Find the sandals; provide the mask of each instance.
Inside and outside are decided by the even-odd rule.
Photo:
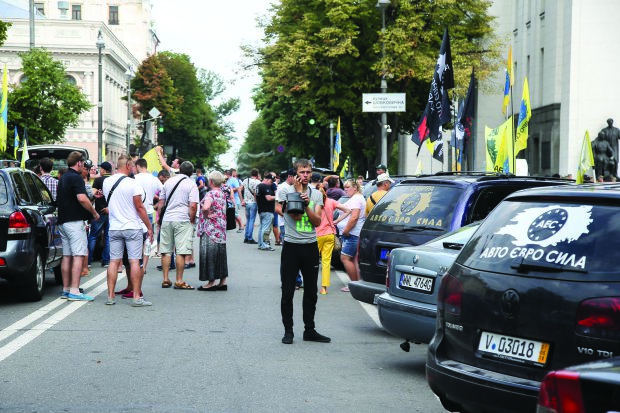
[[[187,284],[185,281],[180,281],[182,282],[175,282],[174,289],[189,290],[194,290],[194,286],[193,288],[192,286]]]
[[[162,288],[170,288],[172,286],[172,282],[170,280],[166,280],[162,282]]]

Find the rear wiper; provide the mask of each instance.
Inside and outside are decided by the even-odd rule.
[[[417,226],[408,226],[403,228],[403,231],[422,231],[427,230],[440,231],[444,231],[444,229],[439,227],[423,225],[419,225]]]
[[[461,250],[464,244],[463,243],[445,242],[444,241],[443,246],[446,249],[458,250]]]
[[[538,261],[526,260],[523,258],[517,258],[511,263],[511,268],[516,270],[520,272],[528,272],[531,270],[537,270],[551,272],[557,272],[566,271],[582,273],[587,273],[587,270],[566,266],[567,265]]]

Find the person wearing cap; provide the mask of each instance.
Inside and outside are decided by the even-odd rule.
[[[317,184],[322,181],[322,178],[320,174],[316,172],[313,172],[311,176],[310,182],[309,185],[312,189],[316,189],[317,188]]]
[[[377,190],[367,198],[365,209],[366,215],[367,217],[369,213],[373,208],[379,201],[389,190],[394,182],[387,173],[383,173],[378,176],[376,182]]]
[[[274,176],[268,173],[264,177],[262,183],[257,186],[257,192],[256,196],[258,213],[260,218],[260,224],[258,240],[258,249],[265,251],[273,251],[276,250],[265,242],[265,233],[271,232],[273,216],[275,205],[275,193],[272,187]]]
[[[100,172],[100,176],[93,181],[92,188],[93,194],[95,198],[95,209],[100,215],[100,219],[96,221],[92,221],[90,231],[88,237],[88,266],[92,266],[93,256],[97,241],[103,230],[104,243],[101,264],[103,268],[109,266],[110,256],[109,227],[109,217],[106,199],[103,195],[103,182],[111,175],[113,168],[109,162],[105,161],[99,165]]]
[[[376,166],[376,172],[377,176],[387,173],[387,166],[384,164],[380,164]]]

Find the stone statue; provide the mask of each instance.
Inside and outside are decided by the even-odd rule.
[[[595,177],[610,175],[615,176],[616,171],[617,169],[613,149],[607,140],[605,134],[602,130],[592,143],[592,149],[594,160]]]
[[[605,134],[605,140],[609,143],[611,147],[614,152],[614,158],[617,162],[618,158],[619,160],[618,155],[620,135],[620,129],[613,126],[613,119],[609,118],[607,121],[608,126],[600,131]],[[616,168],[613,171],[613,176],[617,176],[618,172]]]

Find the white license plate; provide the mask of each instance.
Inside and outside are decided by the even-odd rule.
[[[482,332],[479,344],[478,350],[483,353],[490,356],[539,366],[544,366],[547,360],[550,345],[547,343],[503,335],[487,332]]]
[[[408,274],[401,274],[399,285],[402,288],[409,289],[426,292],[432,292],[433,288],[433,278],[416,275]]]

